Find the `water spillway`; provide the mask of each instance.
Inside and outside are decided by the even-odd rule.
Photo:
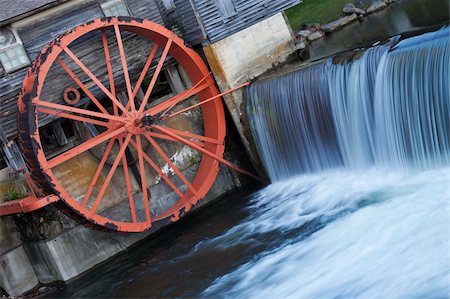
[[[371,48],[350,61],[333,58],[290,73],[257,81],[248,91],[248,115],[257,148],[273,184],[254,195],[249,211],[251,216],[214,241],[225,247],[242,242],[253,248],[264,246],[264,250],[255,255],[239,268],[215,280],[203,294],[207,297],[217,294],[230,298],[447,298],[450,293],[450,230],[450,160],[449,27],[438,31]]]
[[[258,150],[272,181],[278,181],[303,173],[309,173],[339,167],[351,169],[366,169],[373,166],[401,168],[426,168],[450,164],[450,150],[449,61],[449,28],[404,40],[395,45],[382,45],[370,49],[351,61],[336,62],[331,58],[324,62],[278,77],[259,81],[252,85],[248,92],[248,114]]]

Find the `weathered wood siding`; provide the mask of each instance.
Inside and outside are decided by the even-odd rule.
[[[41,51],[48,43],[56,38],[62,33],[72,28],[96,18],[103,17],[103,14],[99,6],[96,1],[89,0],[74,6],[64,6],[66,8],[56,9],[51,13],[45,13],[42,17],[36,18],[31,17],[29,20],[19,21],[15,26],[29,55],[31,60],[34,60]]]
[[[162,15],[161,14],[156,3],[156,0],[123,0],[127,4],[131,14],[131,16],[143,19],[151,20],[152,21],[158,23],[162,25],[164,24]]]
[[[15,23],[14,25],[31,59],[34,60],[44,47],[48,43],[65,31],[90,20],[104,16],[96,0],[79,0],[67,3],[40,14]],[[6,75],[0,68],[0,126],[8,137],[15,137],[17,133],[17,100],[27,68]],[[107,75],[104,60],[98,57],[103,57],[103,50],[99,36],[92,36],[92,41],[89,42],[90,46],[86,47],[86,43],[71,46],[71,49],[93,72],[107,86]],[[136,76],[141,70],[151,49],[151,44],[143,39],[136,39],[128,37],[124,33],[123,38],[131,75]],[[54,65],[49,74],[43,95],[48,100],[62,103],[62,91],[69,86],[77,87],[58,65]],[[132,16],[151,20],[158,23],[163,24],[163,19],[154,0],[125,0]],[[67,59],[63,59],[90,88],[92,92],[100,97],[104,96],[92,83],[83,72]],[[111,50],[112,61],[120,61],[118,51]],[[121,71],[117,67],[116,72],[117,81],[123,81]],[[109,35],[110,44],[115,44],[115,38]],[[152,73],[153,66],[148,74]]]
[[[161,0],[157,0],[158,6],[163,17],[165,26],[180,35],[188,44],[192,46],[200,44],[206,37],[203,32],[201,25],[195,14],[194,8],[190,0],[174,0],[175,5],[176,9],[172,11],[166,11],[166,10]]]
[[[193,0],[210,42],[213,43],[233,34],[275,14],[301,2],[301,0],[232,0],[235,6],[236,14],[230,18],[223,18],[218,8],[216,2],[222,0]]]

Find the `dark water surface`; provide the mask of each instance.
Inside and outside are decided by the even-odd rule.
[[[310,48],[310,58],[314,60],[326,57],[341,52],[358,47],[366,47],[378,41],[382,41],[390,37],[401,34],[406,32],[418,30],[440,25],[445,25],[449,23],[450,5],[450,1],[446,0],[401,0],[390,5],[384,10],[368,16],[361,21],[357,21],[347,26],[341,30],[330,34],[324,39],[313,42]]]
[[[197,250],[196,245],[203,241],[219,236],[248,216],[248,210],[244,208],[249,204],[249,195],[253,190],[248,190],[236,193],[208,206],[166,229],[157,236],[153,236],[128,250],[56,292],[46,295],[49,298],[120,298],[153,297],[198,297],[212,282],[215,278],[231,271],[247,261],[257,251],[253,248],[247,253],[247,246],[243,245],[226,251],[216,247]]]

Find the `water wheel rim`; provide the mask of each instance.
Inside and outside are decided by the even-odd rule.
[[[113,230],[128,232],[141,232],[151,227],[154,222],[159,221],[176,220],[207,194],[215,180],[218,173],[218,162],[210,157],[203,156],[196,174],[191,183],[193,190],[187,190],[174,205],[153,219],[146,217],[145,222],[127,222],[111,219],[98,214],[95,209],[90,209],[72,197],[59,182],[52,169],[60,160],[54,158],[49,160],[44,152],[39,131],[38,109],[42,113],[42,107],[49,109],[53,108],[42,101],[40,97],[45,80],[51,67],[62,52],[68,53],[69,45],[87,33],[97,30],[111,29],[128,31],[151,39],[159,45],[170,45],[167,52],[184,68],[193,84],[198,83],[203,80],[207,83],[207,87],[196,93],[200,101],[217,96],[219,93],[202,59],[191,49],[187,48],[183,40],[167,29],[155,23],[149,21],[130,18],[107,18],[98,19],[75,28],[62,35],[43,50],[31,67],[24,81],[24,86],[19,101],[19,112],[24,113],[30,113],[34,115],[35,123],[30,126],[30,136],[34,143],[36,156],[41,166],[42,171],[53,191],[72,209],[78,214],[95,224]],[[204,142],[204,148],[215,156],[222,157],[224,149],[223,143],[225,136],[225,118],[221,99],[217,98],[210,101],[201,106],[204,127],[205,137],[217,142]],[[106,142],[116,136],[115,133],[128,135],[123,142],[133,143],[128,136],[141,136],[139,133],[135,135],[123,126],[119,126],[96,141]],[[123,121],[123,118],[109,117],[109,123]],[[136,118],[142,118],[142,107],[138,107]],[[136,137],[133,145],[139,145],[138,137]],[[150,137],[143,133],[141,139]]]

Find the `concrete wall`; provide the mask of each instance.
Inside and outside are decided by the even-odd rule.
[[[253,25],[258,24],[262,21],[301,2],[301,0],[235,0],[231,1],[227,0],[190,0],[193,4],[201,21],[209,42],[215,43]],[[229,12],[224,14],[220,9],[221,3],[228,2],[234,8],[234,12],[230,10]]]
[[[37,277],[34,272],[33,268],[22,244],[20,235],[11,216],[4,217],[0,217],[0,287],[6,291],[11,296],[16,296],[36,286],[39,282]]]
[[[279,13],[271,17],[215,43],[204,47],[205,54],[220,89],[224,92],[239,85],[249,81],[277,65],[285,61],[295,50],[295,38],[290,27],[287,22],[284,13]],[[244,98],[244,91],[242,89],[224,97],[227,106],[231,114],[246,149],[258,171],[263,172],[258,156],[253,145],[246,125],[246,121],[243,117],[245,111]]]

